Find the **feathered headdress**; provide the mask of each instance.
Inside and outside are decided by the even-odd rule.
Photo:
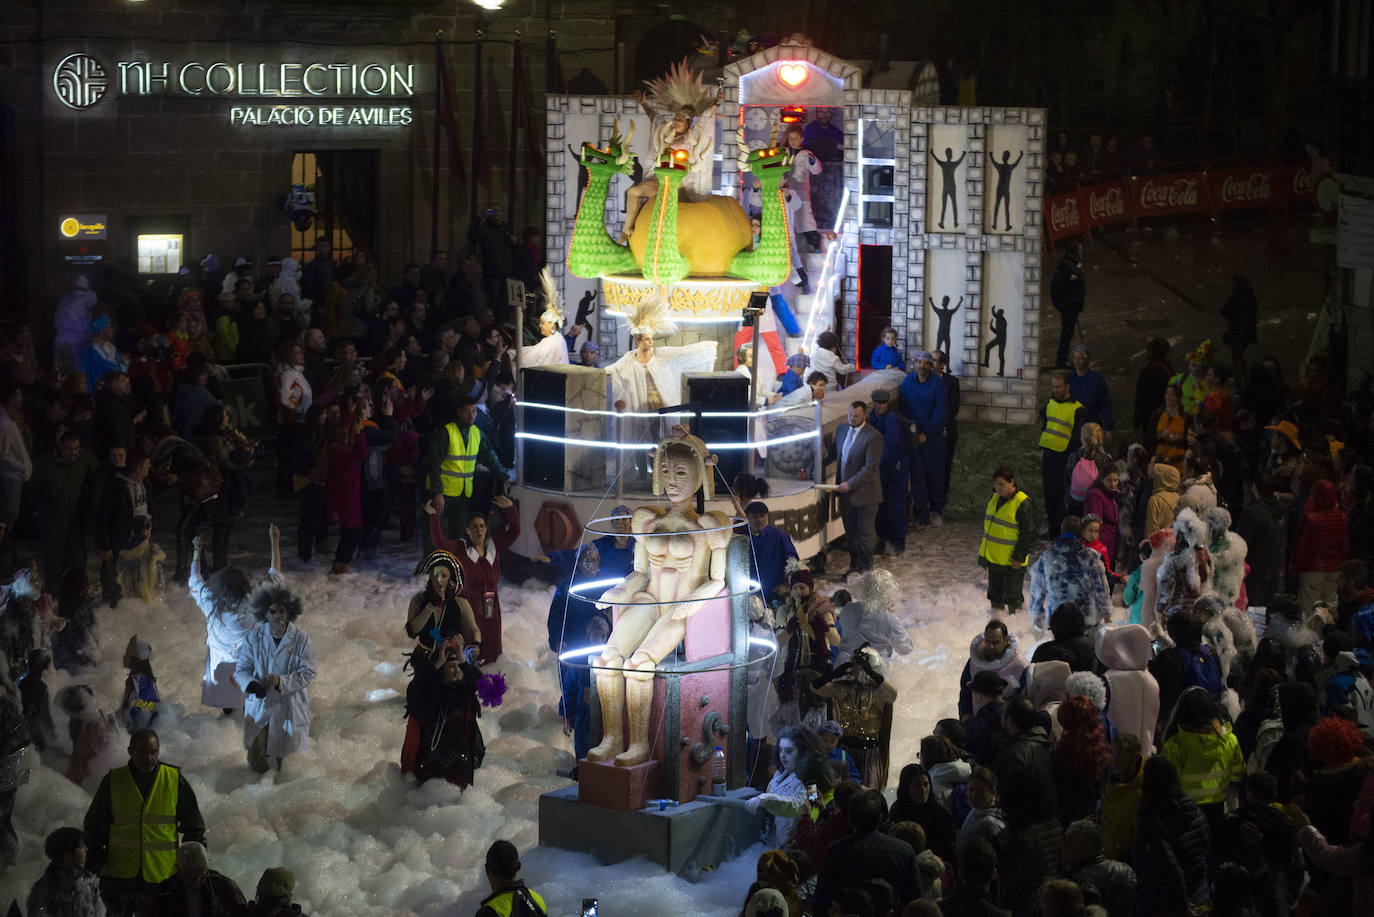
[[[540,272],[539,279],[544,302],[544,309],[540,317],[540,322],[548,322],[561,330],[565,320],[565,316],[561,308],[557,292],[549,269],[545,267]]]
[[[665,77],[645,81],[648,101],[655,107],[673,113],[684,111],[694,117],[709,108],[714,102],[715,94],[703,84],[699,73],[692,71],[688,65],[688,60],[684,57],[681,62],[671,65]]]
[[[669,302],[665,293],[660,290],[656,290],[643,297],[636,305],[629,318],[629,330],[632,336],[650,335],[655,336],[670,335],[677,330],[676,323],[672,320]]]
[[[676,448],[685,448],[693,454],[697,462],[701,483],[707,499],[712,499],[714,495],[714,481],[712,472],[718,458],[710,453],[704,441],[689,432],[680,425],[673,425],[670,436],[660,441],[656,450],[652,484],[654,494],[660,496],[663,492],[661,470],[663,459],[670,450]]]

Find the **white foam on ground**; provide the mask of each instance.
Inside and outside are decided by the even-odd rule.
[[[98,612],[106,661],[83,678],[107,710],[117,707],[124,686],[118,651],[134,632],[154,646],[153,666],[166,707],[157,724],[165,761],[182,767],[195,790],[208,827],[211,866],[237,881],[250,898],[263,869],[284,864],[297,876],[297,901],[313,915],[471,914],[488,891],[481,866],[485,850],[494,839],[507,838],[521,848],[527,882],[546,896],[554,916],[579,914],[583,897],[598,897],[603,915],[733,915],[740,911],[760,847],[690,883],[642,860],[604,867],[587,854],[536,848],[538,795],[566,784],[554,771],[572,767],[571,743],[557,716],[557,679],[545,627],[552,588],[502,583],[505,655],[495,666],[511,686],[503,705],[480,720],[489,753],[466,794],[439,780],[419,787],[398,772],[407,674],[401,670],[407,602],[419,584],[398,562],[337,577],[287,570],[288,583],[302,595],[306,610],[299,623],[314,641],[320,675],[310,689],[314,715],[310,753],[288,758],[281,775],[258,777],[245,766],[241,719],[198,704],[205,657],[203,617],[183,590],[169,589],[163,603],[151,607],[132,600]],[[914,536],[904,558],[880,558],[904,587],[897,615],[911,630],[915,652],[893,660],[890,677],[899,693],[891,750],[891,780],[911,760],[938,718],[955,715],[958,677],[971,639],[986,622],[985,575],[975,564],[978,534],[974,525],[952,524]],[[61,775],[69,749],[64,715],[55,710],[61,749],[19,791],[14,820],[21,842],[21,862],[0,879],[0,901],[24,897],[44,867],[42,840],[58,825],[80,825],[99,777],[78,788]],[[1011,621],[1027,652],[1033,640],[1023,613]],[[123,736],[103,762],[107,766],[126,764]],[[74,681],[64,673],[48,673],[51,692]],[[823,577],[816,586],[828,596],[840,585]]]

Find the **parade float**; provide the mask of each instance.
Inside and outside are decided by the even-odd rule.
[[[606,861],[643,854],[674,870],[711,864],[756,840],[757,819],[705,799],[714,744],[727,755],[730,794],[748,794],[742,702],[748,664],[749,540],[729,531],[743,515],[733,490],[743,471],[766,483],[773,524],[790,534],[802,558],[822,569],[827,542],[843,534],[835,499],[833,437],[850,404],[883,389],[895,395],[904,373],[894,369],[858,373],[820,400],[769,397],[789,355],[814,352],[822,332],[837,334],[843,358],[863,369],[886,326],[895,329],[910,370],[915,353],[943,343],[963,387],[963,416],[1028,424],[1034,418],[1044,112],[1034,109],[943,108],[915,104],[909,89],[863,86],[864,70],[795,39],[727,64],[713,86],[684,62],[631,97],[549,96],[547,118],[549,180],[546,232],[553,290],[527,305],[547,317],[556,298],[593,307],[586,332],[604,357],[600,367],[566,363],[522,368],[515,485],[524,531],[514,549],[531,557],[579,549],[614,529],[615,506],[629,506],[635,519],[659,501],[662,443],[690,436],[713,461],[702,466],[694,513],[728,536],[708,553],[718,588],[711,598],[694,597],[679,641],[631,664],[614,636],[603,646],[570,646],[560,664],[590,667],[603,701],[634,721],[638,709],[651,711],[634,752],[597,749],[579,764],[579,784],[540,799],[541,843],[590,849]],[[616,624],[638,607],[611,587],[607,613]],[[747,342],[753,359],[737,363]],[[634,577],[644,575],[638,547]]]

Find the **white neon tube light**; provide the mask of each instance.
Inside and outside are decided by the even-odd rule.
[[[626,451],[649,451],[657,448],[657,443],[635,444],[616,443],[608,441],[571,438],[519,431],[516,437],[566,445],[587,446],[598,446]],[[744,442],[732,443],[708,442],[707,447],[713,450],[740,450],[752,448],[760,445],[771,446],[816,438],[815,430],[762,440],[757,443]]]
[[[568,445],[600,446],[625,451],[649,451],[657,448],[657,443],[621,443],[598,440],[579,439],[519,431],[515,434],[517,438]]]
[[[704,317],[682,316],[673,316],[674,324],[695,324],[702,325],[725,324],[739,324],[741,319],[737,316]],[[610,317],[621,318],[628,318],[628,314],[622,311],[606,310],[605,314]]]
[[[632,417],[649,418],[686,417],[696,416],[694,411],[650,412],[613,411],[597,409],[583,409],[548,403],[524,401],[518,403],[527,408],[535,408],[566,413],[599,416]],[[778,413],[785,413],[796,410],[797,404],[783,406],[776,406],[756,411],[702,411],[702,417],[742,417],[755,418]]]
[[[578,583],[569,588],[568,593],[574,595],[581,597],[583,593],[589,591],[600,588],[608,588],[611,586],[620,584],[624,581],[623,577],[596,581],[585,583]]]

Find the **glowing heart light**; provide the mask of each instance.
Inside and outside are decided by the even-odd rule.
[[[784,63],[779,68],[779,76],[785,85],[792,88],[796,88],[806,80],[808,75],[806,66],[801,63]]]

